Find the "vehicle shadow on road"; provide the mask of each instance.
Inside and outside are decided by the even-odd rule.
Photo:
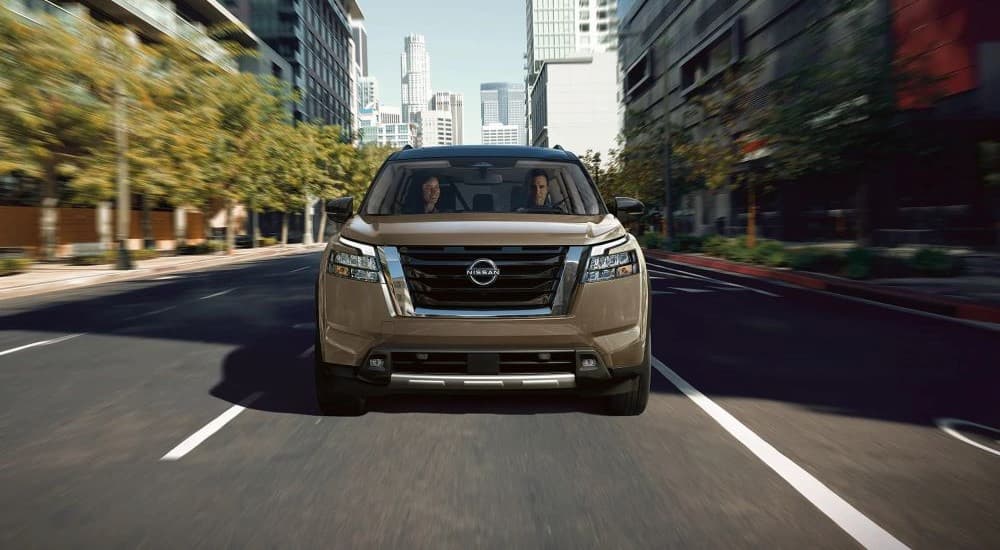
[[[235,404],[243,404],[248,396],[259,393],[259,397],[247,405],[250,409],[272,412],[308,415],[322,415],[316,404],[312,353],[302,354],[312,340],[312,331],[282,333],[280,338],[250,343],[231,352],[225,359],[222,366],[221,379],[210,391],[211,395]],[[581,398],[571,394],[483,394],[473,395],[436,395],[428,394],[398,395],[368,399],[368,411],[378,413],[495,414],[502,415],[525,415],[570,413],[603,414],[603,404],[599,398]]]

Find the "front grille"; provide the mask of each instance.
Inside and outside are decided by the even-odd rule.
[[[399,252],[413,304],[418,307],[460,309],[505,309],[550,307],[557,288],[567,248],[559,246],[524,246],[480,247],[446,246],[442,247],[399,247]],[[479,286],[470,280],[465,271],[479,258],[491,259],[501,271],[496,281],[487,286]]]
[[[555,351],[553,352],[502,352],[498,354],[499,374],[528,374],[571,373],[575,372],[576,358],[574,351]],[[468,365],[468,354],[464,352],[391,352],[391,363],[393,372],[424,374],[466,374]],[[543,359],[541,354],[546,354],[547,358]]]

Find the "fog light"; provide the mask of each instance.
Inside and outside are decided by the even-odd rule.
[[[547,352],[543,352],[538,354],[538,359],[542,361],[549,361],[551,358],[551,354]]]
[[[592,370],[597,368],[597,362],[595,358],[583,358],[581,361],[581,370]]]
[[[417,359],[422,361],[428,359],[428,354],[426,353],[417,353],[416,356]]]

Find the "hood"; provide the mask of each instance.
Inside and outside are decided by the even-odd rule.
[[[623,236],[626,232],[619,221],[613,215],[595,216],[575,216],[544,214],[445,214],[391,216],[354,216],[340,232],[346,238],[374,245],[403,246],[449,246],[558,245],[576,246],[596,244]]]

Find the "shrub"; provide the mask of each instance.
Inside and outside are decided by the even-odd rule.
[[[27,271],[33,262],[27,258],[4,258],[0,260],[0,276],[12,275]]]
[[[875,255],[869,250],[865,248],[854,248],[846,253],[846,266],[844,271],[844,275],[853,279],[865,279],[872,276]]]
[[[753,263],[772,265],[769,261],[772,257],[779,258],[783,258],[784,247],[780,242],[772,240],[758,240],[756,246],[751,251]]]
[[[710,255],[719,256],[723,256],[722,251],[728,241],[726,238],[718,235],[713,235],[704,239],[702,245],[702,250]]]
[[[688,234],[683,234],[675,237],[672,241],[671,249],[678,252],[701,252],[703,249],[703,244],[706,239],[700,236]]]
[[[960,271],[960,263],[957,259],[946,252],[939,249],[924,248],[916,251],[911,257],[908,263],[915,274],[934,277],[939,277],[957,275]]]
[[[788,264],[794,269],[827,273],[838,273],[846,261],[843,254],[833,251],[816,248],[811,248],[807,247],[790,251],[787,255]]]
[[[72,257],[70,261],[70,265],[83,266],[91,266],[108,264],[114,262],[115,258],[108,253],[89,255],[80,255]]]
[[[146,260],[155,258],[159,257],[159,252],[155,249],[141,249],[130,251],[131,258],[135,261]],[[116,257],[116,252],[111,256]]]
[[[259,241],[260,246],[272,246],[278,244],[278,239],[274,237],[262,237]]]
[[[649,249],[661,248],[663,244],[663,238],[659,233],[653,232],[647,232],[642,234],[639,240],[642,247]]]
[[[184,255],[205,254],[225,250],[226,246],[224,242],[220,241],[208,241],[194,245],[185,245],[177,248],[177,254]]]

